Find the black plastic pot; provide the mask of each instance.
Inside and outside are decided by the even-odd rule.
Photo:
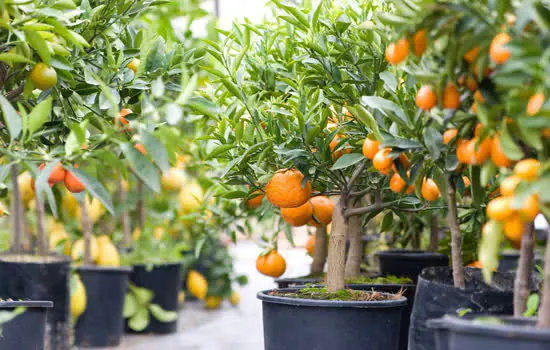
[[[520,257],[519,251],[515,250],[511,250],[509,251],[505,251],[500,253],[500,257],[499,262],[498,271],[503,272],[512,272],[516,270],[518,266],[519,260],[519,255]],[[539,252],[535,252],[535,260],[534,264],[536,265],[543,266],[544,264],[543,260],[545,255]]]
[[[447,343],[437,349],[440,350],[489,350],[493,349],[504,350],[541,350],[550,349],[550,329],[536,328],[536,319],[526,318],[498,317],[499,323],[491,322],[475,321],[472,317],[462,318],[447,316],[437,321],[440,327],[445,329],[448,333]]]
[[[514,278],[512,274],[495,272],[491,286],[484,283],[481,269],[465,268],[465,275],[466,289],[455,288],[453,284],[452,270],[448,267],[431,267],[424,270],[418,279],[416,295],[411,317],[411,323],[409,331],[409,350],[436,350],[436,342],[433,330],[428,328],[428,320],[442,317],[446,314],[455,315],[463,309],[469,309],[477,313],[496,314],[504,315],[513,313],[513,288]]]
[[[406,305],[406,299],[402,297],[396,300],[378,301],[337,301],[298,299],[271,295],[271,291],[261,291],[257,296],[263,303],[264,350],[310,350],[315,349],[322,350],[349,349],[398,350],[398,335],[403,310]],[[283,289],[276,291],[291,292],[299,289]]]
[[[279,289],[296,287],[300,287],[305,285],[308,284],[319,284],[323,282],[323,278],[320,277],[318,278],[309,277],[305,276],[307,277],[285,278],[279,278],[275,279],[275,283],[276,283]]]
[[[401,323],[399,341],[399,350],[408,350],[408,344],[410,320],[411,313],[413,308],[416,288],[416,285],[412,284],[350,284],[345,287],[355,290],[364,290],[395,294],[402,292],[404,297],[407,299],[407,304],[403,312]]]
[[[143,287],[152,291],[154,295],[152,303],[157,304],[167,311],[178,311],[178,295],[181,285],[181,273],[182,263],[169,263],[161,265],[155,265],[152,269],[148,270],[146,265],[134,265],[132,273],[130,275],[130,282],[139,287]],[[151,315],[149,323],[145,329],[138,333],[144,333],[167,334],[176,332],[178,321],[168,322],[161,322]],[[128,327],[127,320],[125,330],[130,333],[137,333]]]
[[[70,314],[70,259],[66,257],[55,256],[41,257],[29,255],[2,254],[0,258],[0,295],[4,298],[38,301],[46,300],[53,302],[53,307],[47,314],[45,333],[46,348],[53,350],[70,348],[70,335],[71,331]]]
[[[434,334],[435,342],[435,350],[449,350],[449,334],[447,326],[444,323],[442,318],[428,320],[426,324],[429,329],[433,330]]]
[[[393,275],[401,277],[407,277],[416,282],[420,273],[421,273],[424,268],[435,266],[449,266],[449,260],[447,255],[434,252],[429,252],[418,250],[413,250],[393,249],[395,250],[380,251],[375,254],[378,258],[380,267],[380,271],[382,275]]]
[[[40,350],[44,349],[45,341],[45,333],[47,311],[53,307],[53,303],[49,301],[4,301],[0,303],[0,312],[7,311],[12,311],[16,308],[21,307],[25,308],[24,312],[18,315],[10,321],[0,325],[2,329],[2,335],[0,338],[0,349],[19,349]]]
[[[82,347],[115,347],[120,344],[123,331],[123,309],[125,297],[128,286],[128,279],[132,268],[112,268],[92,266],[81,266],[76,269],[86,290],[87,300],[87,306],[83,314],[78,318],[75,329],[75,345]]]

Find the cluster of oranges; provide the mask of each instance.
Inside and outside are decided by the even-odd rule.
[[[367,159],[371,160],[374,168],[384,175],[388,176],[392,171],[394,172],[390,180],[390,188],[393,192],[411,194],[415,191],[414,185],[408,185],[406,181],[400,176],[396,168],[395,161],[390,155],[392,148],[381,148],[380,142],[367,137],[364,142],[362,148],[363,154]],[[424,199],[428,201],[436,201],[440,196],[440,192],[437,185],[432,179],[424,178],[422,181],[421,193]],[[403,153],[397,158],[402,165],[406,170],[409,166],[409,161],[407,156]],[[410,171],[406,173],[410,176]]]
[[[490,201],[487,206],[486,212],[489,219],[503,223],[503,230],[505,235],[514,245],[518,246],[521,242],[526,223],[532,222],[539,213],[539,197],[535,194],[530,194],[522,201],[521,206],[516,208],[513,204],[514,200],[514,194],[517,187],[522,181],[531,182],[538,178],[540,163],[534,159],[524,159],[516,164],[514,168],[514,174],[502,181],[500,185],[500,196]]]
[[[53,168],[48,178],[48,182],[51,187],[56,184],[63,182],[68,190],[73,193],[79,193],[85,190],[84,184],[79,180],[68,170],[64,169],[61,163],[57,163]],[[32,178],[31,183],[32,190],[35,190],[35,182]],[[44,164],[39,165],[39,170],[42,171],[46,165]],[[79,168],[76,164],[74,168]]]

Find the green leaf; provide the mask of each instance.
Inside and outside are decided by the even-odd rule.
[[[345,154],[337,160],[335,164],[332,166],[331,170],[338,170],[342,169],[347,168],[358,163],[364,159],[365,159],[363,155],[358,153],[353,153],[349,154]]]
[[[142,287],[134,286],[136,285],[131,285],[129,290],[133,293],[136,298],[137,303],[140,305],[148,305],[154,297],[154,293],[150,290]]]
[[[99,200],[112,215],[114,215],[115,211],[108,192],[102,184],[83,170],[69,166],[65,165],[63,166],[72,173],[85,187],[88,192]]]
[[[0,56],[0,61],[8,63],[25,63],[34,64],[35,62],[23,56],[17,54],[9,53],[1,53]]]
[[[168,153],[167,153],[165,145],[156,138],[155,136],[144,129],[141,129],[140,132],[141,141],[143,142],[144,147],[155,163],[163,172],[167,171],[170,167]]]
[[[233,144],[227,144],[225,145],[219,145],[216,147],[207,155],[206,160],[210,160],[234,148],[236,146]]]
[[[149,188],[159,194],[161,189],[160,184],[160,178],[157,170],[148,158],[141,153],[135,149],[134,145],[130,143],[123,143],[119,145],[124,155],[128,160],[131,166],[134,170],[137,175]]]
[[[442,135],[439,131],[432,127],[428,127],[423,129],[424,142],[428,149],[433,160],[437,160],[440,156],[443,148],[443,139]]]
[[[33,133],[40,129],[49,119],[52,107],[53,98],[50,94],[50,96],[35,106],[28,116],[28,128],[27,132],[28,132],[27,138],[31,137]]]
[[[525,317],[530,317],[535,315],[538,309],[540,302],[540,298],[538,294],[534,293],[529,296],[529,297],[527,301],[527,309],[524,314]]]
[[[492,279],[493,270],[498,267],[499,255],[499,247],[503,238],[502,223],[495,221],[489,221],[486,225],[483,236],[481,234],[481,241],[479,247],[479,260],[483,266],[482,271],[486,283],[490,284]]]
[[[393,222],[393,212],[389,211],[384,217],[381,223],[380,228],[380,232],[386,232],[391,226]]]
[[[128,318],[132,317],[137,313],[138,309],[138,304],[135,297],[132,293],[127,293],[125,296],[123,311],[123,316],[124,318]]]
[[[46,42],[37,32],[29,30],[24,30],[25,36],[29,44],[38,54],[43,62],[49,66],[51,63],[51,55],[48,47]]]
[[[371,130],[374,134],[376,139],[380,141],[383,139],[378,126],[376,120],[372,114],[368,110],[363,107],[359,105],[356,105],[352,107],[348,107],[349,111]]]
[[[367,106],[378,110],[387,117],[398,124],[404,127],[409,128],[409,122],[407,117],[402,108],[395,103],[389,100],[376,96],[363,96],[361,99],[362,103]]]
[[[512,137],[506,121],[503,121],[502,128],[502,132],[499,139],[500,141],[501,147],[503,151],[509,159],[514,160],[521,160],[524,156],[524,155],[521,149],[514,141]]]
[[[133,330],[137,332],[140,332],[144,330],[148,325],[150,321],[149,311],[146,309],[140,309],[134,316],[129,319],[128,326]]]
[[[0,105],[3,114],[4,120],[7,125],[10,136],[10,138],[12,141],[18,137],[21,132],[22,128],[22,122],[21,118],[8,100],[4,96],[0,94]]]
[[[164,310],[162,307],[157,304],[152,304],[148,307],[151,313],[158,321],[163,322],[172,322],[176,320],[177,320],[178,316],[177,312]]]
[[[16,317],[21,314],[25,311],[25,307],[17,307],[17,308],[11,311],[0,311],[0,325],[4,324],[12,320]]]

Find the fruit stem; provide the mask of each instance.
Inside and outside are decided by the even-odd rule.
[[[456,190],[450,176],[445,177],[447,188],[447,196],[448,216],[447,218],[451,234],[451,249],[452,265],[454,285],[457,288],[465,289],[465,284],[464,271],[462,255],[462,238],[459,225],[456,198]]]
[[[87,198],[85,195],[80,203],[81,207],[81,219],[83,232],[84,246],[84,265],[91,265],[92,263],[91,249],[92,229],[92,224],[89,216],[87,204]]]
[[[140,230],[141,228],[142,232],[145,226],[145,201],[144,203],[145,192],[144,183],[139,178],[138,180],[138,184],[137,191],[138,195],[137,208],[139,224]]]
[[[46,234],[45,230],[44,219],[45,214],[44,213],[45,209],[44,206],[44,201],[36,198],[36,220],[37,218],[36,227],[38,243],[38,249],[39,255],[44,256],[48,255],[48,243]]]
[[[22,252],[22,241],[23,219],[23,210],[20,190],[18,181],[18,177],[19,173],[17,164],[13,164],[10,169],[11,173],[11,177],[13,190],[13,206],[12,210],[13,214],[13,226],[14,230],[12,240],[12,245],[11,249],[14,253],[18,254]]]
[[[344,289],[345,263],[346,234],[348,231],[348,219],[344,216],[344,212],[347,206],[347,196],[343,193],[336,204],[333,212],[332,229],[330,236],[328,254],[328,266],[326,286],[329,293],[338,291]]]
[[[529,288],[529,282],[531,279],[533,269],[534,257],[534,242],[533,238],[534,224],[530,223],[525,226],[520,249],[520,256],[514,284],[514,317],[522,317],[527,309],[527,302],[530,293]]]
[[[550,328],[550,288],[547,286],[550,286],[550,239],[547,238],[550,237],[550,229],[547,229],[547,237],[545,257],[544,264],[544,279],[543,284],[547,288],[543,288],[542,295],[542,301],[541,306],[539,312],[539,316],[537,326],[541,328]],[[546,217],[547,221],[550,221],[550,217]]]
[[[361,260],[363,255],[362,248],[362,224],[361,217],[357,216],[354,216],[349,218],[348,230],[349,234],[349,249],[345,267],[345,277],[356,277],[360,275],[360,268]]]
[[[129,213],[127,207],[127,201],[128,193],[125,186],[124,179],[120,179],[120,201],[124,208],[121,214],[121,218],[122,222],[124,237],[124,244],[126,247],[130,247],[132,243],[131,230],[129,217]]]
[[[317,227],[315,234],[315,245],[313,257],[313,261],[311,265],[310,274],[313,275],[320,274],[324,271],[324,267],[326,262],[328,252],[327,237],[327,231],[326,227]]]

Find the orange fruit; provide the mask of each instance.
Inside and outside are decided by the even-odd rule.
[[[414,50],[415,54],[417,57],[421,57],[425,51],[427,47],[426,34],[426,30],[424,29],[420,29],[422,30],[417,31],[414,36],[413,38],[414,46]]]
[[[489,218],[494,220],[501,221],[508,219],[515,212],[512,208],[512,197],[505,197],[501,196],[491,200],[487,205],[486,209],[486,213]]]
[[[268,200],[272,205],[283,208],[296,208],[306,203],[310,199],[312,190],[311,183],[309,179],[303,188],[302,183],[304,176],[299,170],[293,169],[288,170],[284,169],[275,173],[271,180],[267,183],[265,191]]]
[[[482,103],[482,105],[485,101],[482,94],[481,94],[480,90],[477,90],[474,94],[474,102],[472,106],[472,109],[473,113],[477,113],[477,103]]]
[[[528,222],[532,222],[540,212],[539,202],[539,198],[536,194],[532,194],[525,199],[519,212],[522,219]]]
[[[409,161],[407,156],[403,153],[401,154],[400,154],[398,158],[404,168],[407,169],[409,166]],[[396,169],[395,161],[393,161],[392,168],[396,173],[397,171],[397,167]]]
[[[469,187],[471,185],[471,181],[470,180],[467,176],[463,176],[462,178],[464,185],[465,188]]]
[[[428,84],[421,87],[416,96],[416,105],[420,108],[424,110],[428,111],[435,107],[437,103],[437,97],[432,88]]]
[[[458,132],[459,131],[455,128],[451,128],[451,129],[446,130],[443,135],[443,140],[444,144],[448,144],[449,143],[457,136]]]
[[[275,250],[271,250],[268,254],[258,257],[256,261],[256,267],[259,272],[265,275],[270,276],[276,278],[281,276],[285,272],[286,268],[286,260]]]
[[[440,195],[440,192],[434,180],[430,179],[424,178],[422,183],[421,192],[423,198],[428,201],[434,201],[438,199]]]
[[[474,136],[478,137],[478,135],[479,137],[483,128],[483,125],[481,123],[477,123],[475,128],[474,131]]]
[[[305,247],[308,254],[308,255],[312,256],[314,255],[315,247],[315,235],[311,235],[306,243],[306,245]]]
[[[65,185],[68,190],[73,193],[79,193],[84,191],[85,190],[85,186],[69,171],[65,171],[64,182]],[[76,164],[74,167],[77,168]]]
[[[391,152],[391,149],[387,148],[378,151],[373,159],[373,165],[375,169],[382,173],[389,173],[393,164],[393,159],[387,155]]]
[[[498,64],[502,64],[506,62],[510,57],[511,53],[507,47],[506,49],[506,45],[511,41],[511,37],[506,33],[498,33],[494,38],[491,43],[489,51],[490,56],[493,61]]]
[[[65,177],[65,170],[60,162],[58,162],[53,168],[48,178],[48,183],[51,185],[49,186],[54,185],[63,181]],[[44,163],[39,166],[39,171],[43,170],[46,165]]]
[[[250,196],[251,198],[247,200],[246,204],[248,208],[255,209],[259,207],[260,207],[262,203],[265,196],[264,193],[260,190],[255,190]]]
[[[124,117],[126,116],[133,113],[133,111],[132,110],[128,108],[123,108],[125,109],[121,109],[118,116],[118,119],[122,125],[128,125],[129,123],[129,121]]]
[[[518,162],[514,168],[514,173],[522,179],[527,181],[531,181],[537,178],[540,166],[539,160],[534,159],[525,159]]]
[[[313,208],[313,212],[314,218],[312,217],[308,224],[317,227],[323,227],[329,225],[332,221],[333,212],[334,206],[331,200],[326,196],[315,196],[310,199],[310,202]]]
[[[467,267],[478,268],[482,268],[483,266],[481,262],[479,261],[475,261],[467,265]]]
[[[513,164],[512,160],[509,159],[506,155],[502,149],[499,136],[498,135],[493,138],[492,142],[491,153],[491,159],[494,164],[498,167],[511,167]]]
[[[525,228],[525,224],[521,218],[519,214],[514,214],[504,221],[504,233],[507,238],[511,241],[517,244],[521,242],[523,234]]]
[[[127,69],[128,68],[134,72],[136,75],[139,68],[140,64],[140,60],[136,58],[135,58],[127,65]]]
[[[480,165],[486,162],[489,158],[491,151],[492,141],[489,137],[485,139],[478,144],[478,139],[476,136],[474,139],[470,140],[467,146],[466,151],[470,158],[469,164],[476,165]]]
[[[385,54],[386,60],[390,63],[395,65],[401,63],[407,58],[409,50],[409,44],[406,38],[402,38],[396,42],[389,44],[386,49]]]
[[[42,62],[38,62],[34,67],[31,72],[31,80],[34,86],[39,89],[43,91],[48,90],[57,84],[57,74],[54,68],[50,67]]]
[[[142,144],[136,144],[135,143],[134,148],[144,155],[147,156],[148,153],[147,152],[145,148]]]
[[[406,181],[396,172],[392,177],[390,181],[390,188],[393,192],[398,193],[404,192],[403,191],[407,185]],[[414,187],[413,185],[409,185],[406,190],[405,194],[410,194],[414,192]]]
[[[459,84],[462,86],[466,85],[468,89],[473,92],[477,90],[478,88],[478,84],[475,78],[471,76],[466,77],[465,75],[461,75],[459,78]]]
[[[351,153],[353,149],[347,148],[345,148],[342,150],[335,151],[336,148],[341,141],[342,137],[339,135],[335,135],[335,136],[332,140],[329,145],[329,147],[332,153],[332,159],[335,161],[341,157],[344,153]]]
[[[500,185],[499,190],[500,188],[500,193],[504,196],[512,196],[514,193],[515,189],[520,182],[521,182],[521,178],[515,175],[511,175],[504,180],[502,182]]]
[[[477,46],[466,52],[464,56],[464,60],[465,60],[469,63],[473,62],[476,59],[480,52],[480,48]]]
[[[545,101],[545,95],[542,93],[537,93],[530,97],[530,98],[527,105],[527,113],[529,116],[533,116],[537,114],[539,112],[543,105]]]
[[[363,155],[368,159],[373,160],[377,152],[379,151],[380,147],[380,142],[376,140],[372,140],[368,138],[366,138],[363,144],[362,149]]]
[[[457,152],[456,150],[458,161],[462,164],[468,164],[470,161],[470,157],[468,152],[468,148],[470,140],[463,139],[459,139],[456,143],[457,145]]]
[[[460,105],[460,94],[455,84],[453,83],[448,83],[444,90],[443,95],[443,107],[446,109],[457,109]]]
[[[313,212],[313,208],[310,202],[306,202],[305,204],[296,208],[281,208],[281,214],[282,218],[290,225],[296,227],[302,226],[307,224],[312,218]]]

